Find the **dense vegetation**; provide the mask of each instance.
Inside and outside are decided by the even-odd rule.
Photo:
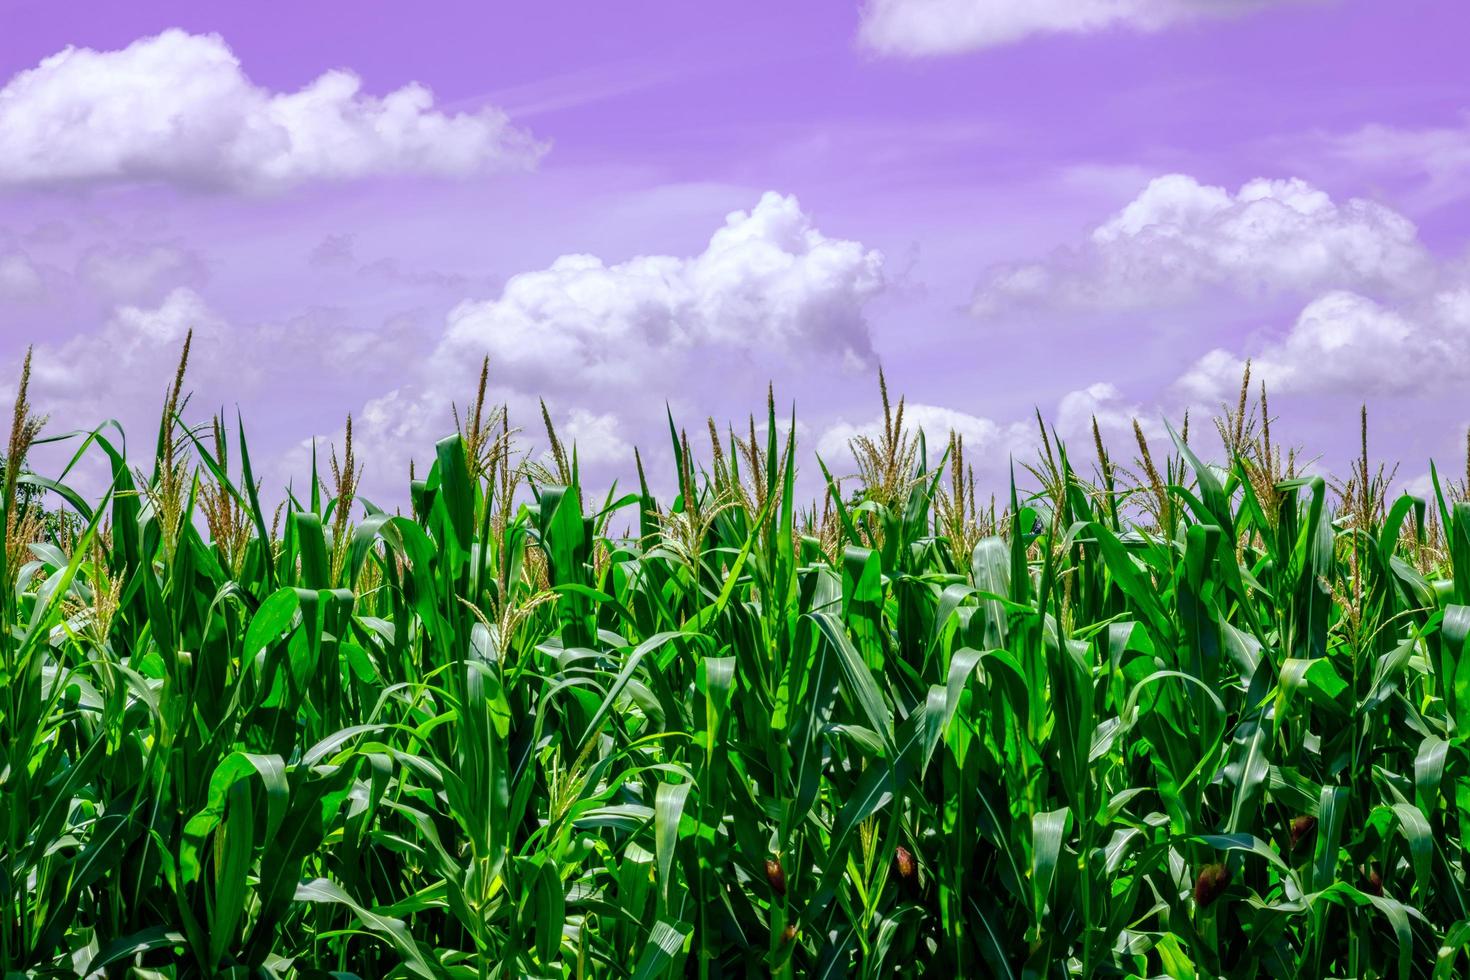
[[[1003,501],[980,506],[959,439],[932,455],[884,394],[885,432],[854,444],[859,469],[810,509],[795,501],[797,445],[773,409],[737,436],[716,429],[702,458],[672,424],[675,494],[587,497],[547,418],[549,452],[532,461],[480,388],[411,488],[411,513],[388,515],[360,498],[351,440],[276,513],[262,507],[242,429],[187,427],[181,363],[146,468],[130,469],[114,426],[71,438],[78,460],[102,460],[113,484],[103,500],[85,500],[59,479],[7,469],[0,647],[0,956],[6,969],[51,975],[464,977],[853,976],[1453,976],[1465,969],[1470,673],[1470,511],[1464,484],[1436,486],[1435,500],[1385,499],[1387,476],[1363,455],[1342,485],[1300,476],[1273,440],[1263,394],[1221,411],[1218,466],[1200,463],[1183,432],[1123,468],[1098,438],[1082,474],[1052,435]],[[21,385],[7,459],[24,460],[38,433]],[[29,487],[80,518],[47,536]]]

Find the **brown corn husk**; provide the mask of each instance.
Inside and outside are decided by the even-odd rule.
[[[784,896],[786,892],[786,884],[784,870],[778,858],[768,858],[765,862],[765,871],[768,883],[774,892],[779,896]]]
[[[1223,864],[1217,863],[1205,866],[1200,872],[1195,883],[1194,894],[1197,905],[1202,909],[1207,908],[1217,900],[1230,884],[1232,877],[1230,870]]]
[[[916,863],[913,855],[908,849],[902,846],[898,846],[895,851],[895,864],[899,877],[907,882],[913,880],[916,874]]]
[[[1302,841],[1310,837],[1315,831],[1317,824],[1317,818],[1309,815],[1299,815],[1291,820],[1289,828],[1290,832],[1290,841],[1292,849],[1296,848]]]

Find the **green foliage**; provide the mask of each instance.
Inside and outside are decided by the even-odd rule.
[[[1470,931],[1464,843],[1470,819],[1470,507],[1451,493],[1430,508],[1409,497],[1382,508],[1361,492],[1339,508],[1322,480],[1292,478],[1241,444],[1221,466],[1205,466],[1180,438],[1164,472],[1129,488],[1104,457],[1099,485],[1083,481],[1051,442],[1045,489],[980,522],[955,484],[939,520],[940,477],[894,433],[871,445],[882,494],[833,489],[821,521],[794,506],[795,437],[779,435],[776,415],[703,469],[676,435],[677,497],[662,506],[649,490],[590,504],[560,446],[556,467],[572,486],[513,458],[507,423],[476,406],[472,424],[439,444],[404,517],[356,501],[351,449],[332,489],[317,481],[276,520],[261,509],[243,433],[233,439],[241,475],[231,476],[222,423],[210,448],[194,438],[185,479],[172,434],[151,474],[132,470],[105,429],[81,447],[111,468],[112,488],[100,502],[73,499],[82,527],[66,546],[34,545],[0,599],[0,958],[6,970],[52,975],[465,977],[884,976],[1448,977],[1462,974]],[[959,550],[945,528],[986,532]]]

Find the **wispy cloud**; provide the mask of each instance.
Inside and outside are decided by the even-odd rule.
[[[1067,309],[1093,311],[1156,309],[1187,302],[1215,290],[1237,298],[1301,295],[1332,288],[1369,288],[1408,292],[1421,287],[1433,275],[1434,259],[1420,241],[1413,221],[1382,205],[1357,197],[1340,203],[1301,179],[1251,180],[1235,193],[1180,173],[1155,178],[1132,202],[1092,230],[1084,241],[1061,249],[1044,261],[1006,265],[993,271],[977,291],[972,310],[981,317],[1024,308]]]
[[[1035,35],[1089,33],[1113,29],[1156,31],[1187,21],[1240,15],[1268,7],[1307,2],[1303,0],[869,0],[863,11],[859,39],[867,47],[884,55],[915,56],[948,55],[1014,43]]]

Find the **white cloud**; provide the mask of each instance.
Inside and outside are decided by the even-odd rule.
[[[168,245],[156,244],[126,243],[113,246],[90,248],[79,258],[77,269],[79,278],[108,297],[119,300],[137,300],[149,297],[162,288],[199,283],[206,277],[203,264],[199,257],[191,252]]]
[[[174,289],[157,307],[121,306],[98,330],[78,335],[56,345],[36,345],[32,368],[31,401],[41,413],[50,416],[49,432],[95,427],[108,419],[118,419],[128,434],[147,445],[147,429],[155,425],[187,332],[194,329],[191,381],[240,381],[243,366],[226,322],[189,288]]]
[[[311,309],[294,318],[264,322],[228,320],[194,286],[169,286],[188,264],[146,248],[98,252],[76,263],[75,283],[94,281],[114,293],[169,291],[120,304],[94,328],[37,344],[32,401],[52,418],[48,432],[91,428],[113,416],[146,445],[188,329],[195,328],[188,387],[197,393],[189,417],[200,420],[221,406],[241,405],[260,451],[256,470],[272,487],[301,472],[281,468],[301,455],[271,461],[289,443],[284,437],[292,425],[332,438],[341,408],[351,405],[372,492],[388,498],[401,491],[409,459],[429,460],[435,442],[453,429],[451,403],[473,399],[481,358],[491,355],[491,403],[506,403],[527,444],[544,444],[537,399],[544,396],[564,442],[574,442],[591,479],[630,469],[632,444],[640,438],[650,467],[667,446],[664,401],[691,430],[701,430],[705,413],[723,419],[757,406],[771,379],[783,404],[809,393],[843,392],[874,363],[865,305],[884,288],[883,256],[859,244],[823,235],[794,199],[773,194],[717,223],[706,245],[689,256],[653,255],[613,263],[572,255],[515,278],[483,300],[468,301],[430,325],[407,313],[371,329],[338,308]]]
[[[30,398],[37,412],[48,417],[47,435],[91,429],[113,419],[129,437],[133,463],[148,461],[166,392],[174,376],[186,335],[194,331],[185,388],[193,393],[185,418],[192,425],[223,409],[228,419],[239,405],[250,428],[256,474],[264,479],[268,496],[306,472],[310,452],[280,455],[286,440],[336,423],[342,406],[353,404],[365,386],[386,386],[424,345],[422,329],[400,316],[373,330],[332,309],[313,309],[285,320],[241,323],[225,318],[192,288],[178,286],[155,304],[120,304],[95,329],[34,345]],[[367,406],[379,430],[392,435],[395,422],[418,436],[425,430],[412,427],[414,402],[387,400]],[[71,443],[38,448],[35,464],[42,472],[59,472],[77,446]],[[104,485],[100,456],[85,460],[78,485],[99,493]],[[19,354],[0,370],[0,404],[13,397],[19,369]],[[403,471],[378,469],[374,477],[395,491],[401,490]],[[414,446],[424,454],[432,453],[433,439]],[[436,437],[451,425],[446,418],[431,430]]]
[[[121,306],[97,329],[59,342],[35,344],[28,398],[37,413],[47,418],[44,435],[94,429],[109,421],[117,421],[128,438],[130,462],[143,467],[150,460],[167,388],[173,377],[188,329],[195,329],[191,355],[190,386],[235,391],[244,373],[238,351],[233,349],[229,326],[190,289],[173,290],[157,307]],[[66,481],[85,495],[99,495],[106,488],[106,467],[102,455],[90,452]],[[55,475],[68,465],[78,443],[68,442],[34,449],[28,462],[40,472]],[[20,372],[18,355],[0,373],[0,399],[10,405]],[[109,430],[106,436],[116,444],[117,432]]]
[[[27,256],[21,253],[0,253],[0,299],[27,299],[35,297],[45,290],[44,283],[40,272]]]
[[[1085,443],[1090,453],[1092,440],[1092,422],[1094,417],[1106,442],[1117,437],[1133,441],[1133,423],[1136,418],[1148,438],[1163,437],[1166,433],[1156,411],[1149,411],[1135,403],[1127,402],[1116,385],[1106,382],[1097,382],[1087,387],[1067,393],[1059,402],[1055,424],[1056,431],[1065,438]]]
[[[251,191],[278,190],[304,181],[400,174],[463,176],[500,168],[521,168],[533,164],[543,149],[493,107],[453,115],[435,109],[430,91],[412,83],[379,98],[362,93],[359,78],[347,70],[328,71],[297,92],[275,92],[252,83],[222,38],[171,29],[113,52],[70,47],[15,75],[0,91],[0,183],[22,184],[156,180]]]
[[[444,369],[477,361],[488,352],[501,377],[513,378],[519,388],[633,388],[700,358],[773,359],[802,352],[856,365],[870,362],[872,354],[863,307],[883,287],[882,256],[856,242],[828,238],[815,228],[794,198],[767,192],[751,212],[732,212],[701,254],[690,258],[645,255],[613,266],[592,255],[565,255],[546,269],[512,276],[496,300],[463,303],[450,313],[447,331],[432,360]]]
[[[611,413],[594,413],[578,407],[572,411],[568,420],[559,427],[558,436],[569,449],[574,446],[581,465],[618,464],[628,464],[633,458],[633,447],[623,438],[620,421],[616,415]]]
[[[186,335],[193,331],[187,387],[198,393],[203,414],[268,389],[294,397],[339,390],[344,379],[381,379],[401,373],[398,367],[423,342],[417,328],[392,321],[379,331],[345,321],[338,311],[314,310],[280,322],[231,323],[191,287],[175,287],[155,305],[122,304],[97,328],[54,343],[36,344],[33,366],[32,402],[62,429],[89,428],[116,416],[134,436],[136,423],[153,426],[166,389],[171,382]]]
[[[864,307],[884,288],[883,256],[857,242],[830,238],[819,231],[794,198],[768,192],[752,210],[730,213],[702,251],[692,256],[648,255],[611,265],[592,255],[564,255],[545,268],[510,277],[495,299],[465,301],[449,313],[442,337],[414,380],[370,403],[361,416],[361,439],[395,461],[388,470],[398,472],[412,455],[421,458],[451,426],[450,402],[471,398],[482,358],[490,357],[493,401],[510,403],[513,425],[537,418],[537,398],[544,396],[565,441],[575,438],[585,463],[627,465],[632,437],[662,432],[664,400],[717,416],[735,399],[742,414],[771,380],[789,397],[792,387],[847,384],[874,360]],[[529,440],[539,441],[541,425],[531,422]]]
[[[1252,359],[1252,377],[1265,383],[1269,391],[1285,393],[1347,391],[1366,394],[1408,394],[1463,380],[1470,367],[1470,288],[1444,289],[1425,301],[1394,308],[1349,291],[1333,291],[1310,302],[1282,337],[1265,345]],[[1217,348],[1201,358],[1177,383],[1185,395],[1207,402],[1217,401],[1238,387],[1244,364],[1241,354]]]
[[[1089,33],[1111,29],[1157,31],[1185,21],[1242,14],[1265,7],[1299,2],[1303,0],[869,0],[863,10],[859,39],[867,47],[883,54],[909,56],[945,55],[1009,44],[1037,34]]]
[[[1359,171],[1394,180],[1417,179],[1422,185],[1413,196],[1421,207],[1435,207],[1463,198],[1466,193],[1466,176],[1470,174],[1470,112],[1462,113],[1458,125],[1422,127],[1399,127],[1372,123],[1350,133],[1322,136],[1320,145],[1330,159]]]
[[[1036,443],[1034,425],[1023,423],[1002,424],[990,419],[947,407],[912,402],[904,406],[903,427],[912,436],[923,430],[931,464],[935,464],[944,454],[951,431],[963,438],[966,457],[991,476],[1004,470],[1011,454],[1027,455]],[[881,439],[884,428],[884,416],[878,415],[858,423],[841,420],[828,427],[818,438],[816,450],[836,477],[850,472],[854,462],[849,443],[860,435],[875,440]]]
[[[1448,493],[1451,481],[1456,483],[1465,478],[1458,474],[1459,465],[1465,457],[1464,433],[1468,423],[1461,421],[1455,432],[1455,437],[1448,440],[1435,455],[1438,461],[1439,487],[1441,493]],[[1437,505],[1434,496],[1434,474],[1426,469],[1408,476],[1400,469],[1398,479],[1389,485],[1389,500],[1393,499],[1401,493],[1423,498],[1432,512]]]
[[[395,389],[366,403],[362,411],[357,413],[356,438],[367,448],[358,455],[372,461],[375,471],[367,474],[369,479],[399,482],[406,475],[410,459],[423,459],[431,455],[435,439],[452,433],[452,421],[444,417],[447,400],[416,397],[412,390]]]
[[[1081,246],[1061,250],[1047,261],[1000,268],[978,290],[972,309],[981,317],[1017,307],[1044,306],[1092,310],[1127,310],[1176,304],[1214,290],[1225,291],[1237,298],[1309,293],[1334,288],[1409,291],[1433,277],[1434,263],[1409,219],[1382,205],[1356,197],[1340,204],[1303,180],[1252,180],[1234,194],[1221,187],[1204,185],[1188,175],[1172,174],[1154,179],[1137,198],[1095,229]]]
[[[937,465],[946,448],[950,431],[963,437],[965,458],[985,486],[1001,487],[1007,483],[1013,462],[1019,483],[1031,482],[1023,467],[1034,462],[1042,448],[1037,422],[1032,417],[1002,422],[948,407],[920,403],[905,405],[904,427],[912,436],[922,429],[926,437],[930,465]],[[1063,442],[1074,469],[1095,456],[1091,425],[1094,414],[1109,451],[1121,458],[1131,455],[1134,444],[1133,421],[1136,417],[1149,441],[1168,437],[1159,412],[1126,401],[1117,386],[1103,381],[1063,395],[1054,412],[1041,412],[1050,436]],[[816,449],[836,477],[853,472],[854,461],[849,442],[860,435],[877,441],[883,433],[884,418],[878,415],[858,423],[840,420],[826,429],[818,439]]]

